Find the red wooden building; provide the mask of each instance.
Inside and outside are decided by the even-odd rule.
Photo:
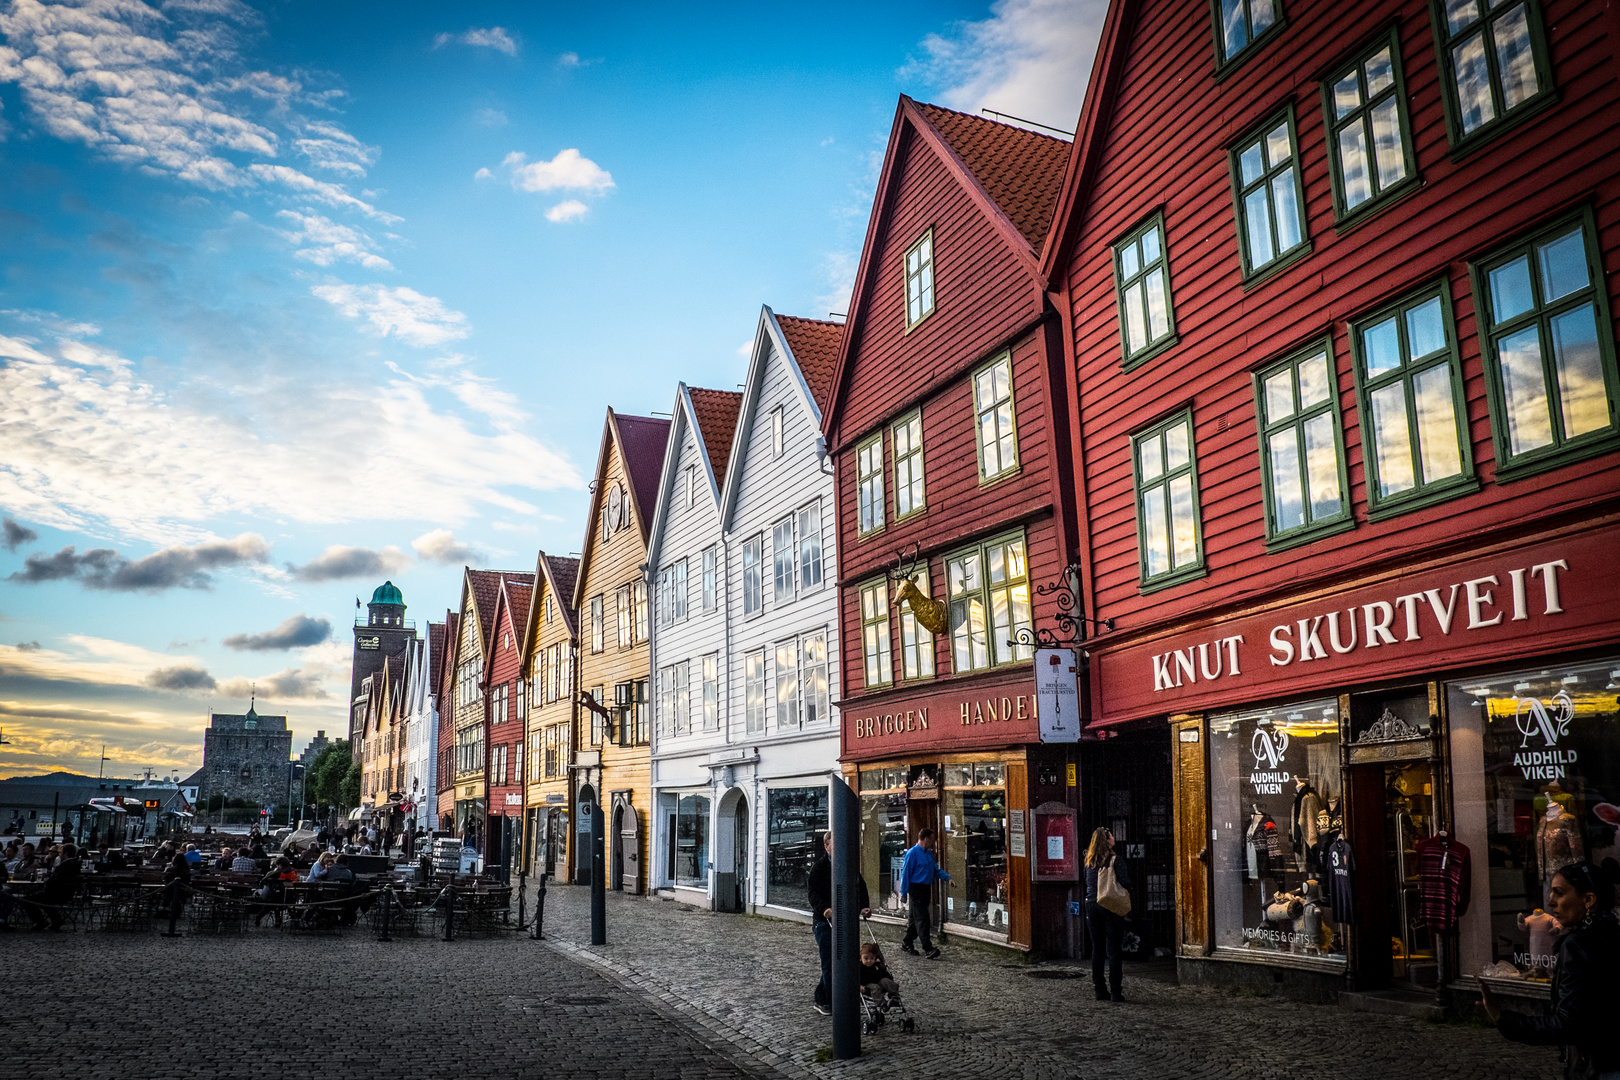
[[[837,475],[841,617],[841,759],[864,805],[863,871],[881,912],[900,913],[895,869],[905,848],[925,826],[940,834],[942,864],[953,875],[935,909],[955,933],[1065,953],[1076,940],[1067,910],[1071,883],[1031,884],[1029,811],[1039,805],[1072,803],[1072,746],[1043,747],[1036,721],[1030,633],[1036,620],[1050,620],[1052,602],[1035,589],[1062,576],[1075,544],[1063,319],[1039,284],[1036,258],[1047,233],[1069,145],[1062,140],[902,98],[897,110],[855,285],[824,430]],[[948,621],[936,638],[897,590],[902,574],[944,607]]]
[[[483,674],[488,716],[486,755],[487,801],[489,820],[486,864],[516,870],[520,854],[524,800],[524,762],[527,698],[523,669],[523,643],[533,591],[532,575],[500,576]]]
[[[433,668],[435,675],[434,686],[438,715],[438,726],[435,743],[435,831],[452,832],[455,827],[455,805],[457,794],[455,772],[455,742],[454,680],[456,668],[455,653],[460,637],[460,616],[458,611],[447,609],[443,626],[443,647],[434,654]]]
[[[1108,16],[1042,271],[1069,313],[1078,383],[1076,450],[1086,614],[1112,626],[1090,642],[1092,720],[1084,824],[1114,824],[1138,860],[1138,910],[1175,909],[1152,946],[1175,950],[1183,978],[1292,984],[1300,991],[1471,988],[1484,976],[1508,993],[1546,994],[1546,967],[1517,918],[1538,908],[1557,862],[1614,855],[1620,780],[1620,463],[1614,307],[1620,268],[1620,17],[1598,0],[1333,3],[1326,0],[1115,0]],[[1457,919],[1423,920],[1416,851],[1441,837],[1470,849],[1471,906]],[[1353,908],[1330,902],[1334,880],[1351,885]]]

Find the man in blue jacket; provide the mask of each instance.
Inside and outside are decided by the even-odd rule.
[[[908,927],[901,949],[915,956],[918,952],[914,943],[920,936],[923,955],[930,959],[937,959],[941,952],[932,943],[930,931],[933,884],[936,880],[951,880],[951,875],[941,869],[933,853],[935,839],[933,830],[924,828],[919,835],[917,843],[906,852],[901,872],[900,895],[903,900],[909,898],[909,916]]]

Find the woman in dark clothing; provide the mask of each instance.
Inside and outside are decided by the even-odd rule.
[[[1094,830],[1085,858],[1085,913],[1091,945],[1093,983],[1098,1001],[1124,1002],[1121,990],[1122,973],[1121,966],[1125,918],[1097,903],[1099,873],[1104,867],[1113,866],[1115,877],[1121,887],[1130,890],[1130,884],[1124,862],[1115,859],[1113,835],[1106,827]],[[1105,953],[1108,964],[1107,983],[1103,982]]]
[[[184,903],[186,889],[189,887],[192,875],[191,865],[182,851],[174,855],[164,873],[164,887],[161,898],[162,910],[177,913]]]
[[[1567,931],[1559,942],[1549,1004],[1541,1017],[1501,1012],[1499,1000],[1486,983],[1480,983],[1484,1009],[1507,1039],[1534,1045],[1558,1045],[1571,1051],[1564,1056],[1566,1080],[1609,1080],[1620,1076],[1620,1048],[1613,1036],[1613,1020],[1620,1011],[1620,925],[1614,917],[1615,881],[1601,868],[1582,863],[1565,866],[1554,875],[1549,886],[1549,907]]]

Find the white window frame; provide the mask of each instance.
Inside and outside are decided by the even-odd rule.
[[[874,534],[884,529],[885,511],[883,433],[881,429],[857,444],[856,452],[857,466],[857,501],[858,505],[857,532],[862,536]]]
[[[711,546],[702,552],[701,604],[703,612],[712,612],[718,608],[718,547]]]
[[[906,327],[908,331],[926,319],[936,308],[934,262],[935,248],[932,228],[928,228],[906,251],[903,262],[903,271],[905,283],[905,305]]]
[[[702,712],[702,730],[707,731],[719,730],[719,653],[715,652],[704,655],[701,659],[700,675],[702,682],[701,708]]]
[[[1016,394],[1011,352],[1005,352],[973,371],[971,379],[975,422],[975,440],[977,448],[981,483],[987,483],[1018,472],[1019,466],[1016,408]],[[997,369],[1004,366],[1006,371],[1006,393],[1004,397],[997,394],[995,386]],[[990,379],[989,401],[981,391],[986,375]],[[987,423],[992,428],[987,439]],[[1010,444],[1010,453],[1005,452]]]
[[[748,653],[744,657],[745,709],[745,731],[750,734],[764,733],[766,723],[766,651],[762,648]]]
[[[763,609],[763,534],[757,534],[743,543],[741,558],[743,613],[745,618],[759,615]]]
[[[778,405],[772,410],[770,424],[771,446],[773,459],[780,459],[785,451],[785,421],[784,406]]]

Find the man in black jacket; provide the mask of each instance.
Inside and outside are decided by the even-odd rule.
[[[812,931],[819,950],[821,965],[821,979],[814,992],[814,1005],[818,1012],[829,1014],[831,1005],[832,915],[832,899],[833,893],[831,860],[833,849],[833,836],[830,831],[824,834],[824,851],[812,868],[808,882],[808,896],[812,914]],[[869,893],[864,878],[857,875],[859,903],[863,920],[870,915]]]

